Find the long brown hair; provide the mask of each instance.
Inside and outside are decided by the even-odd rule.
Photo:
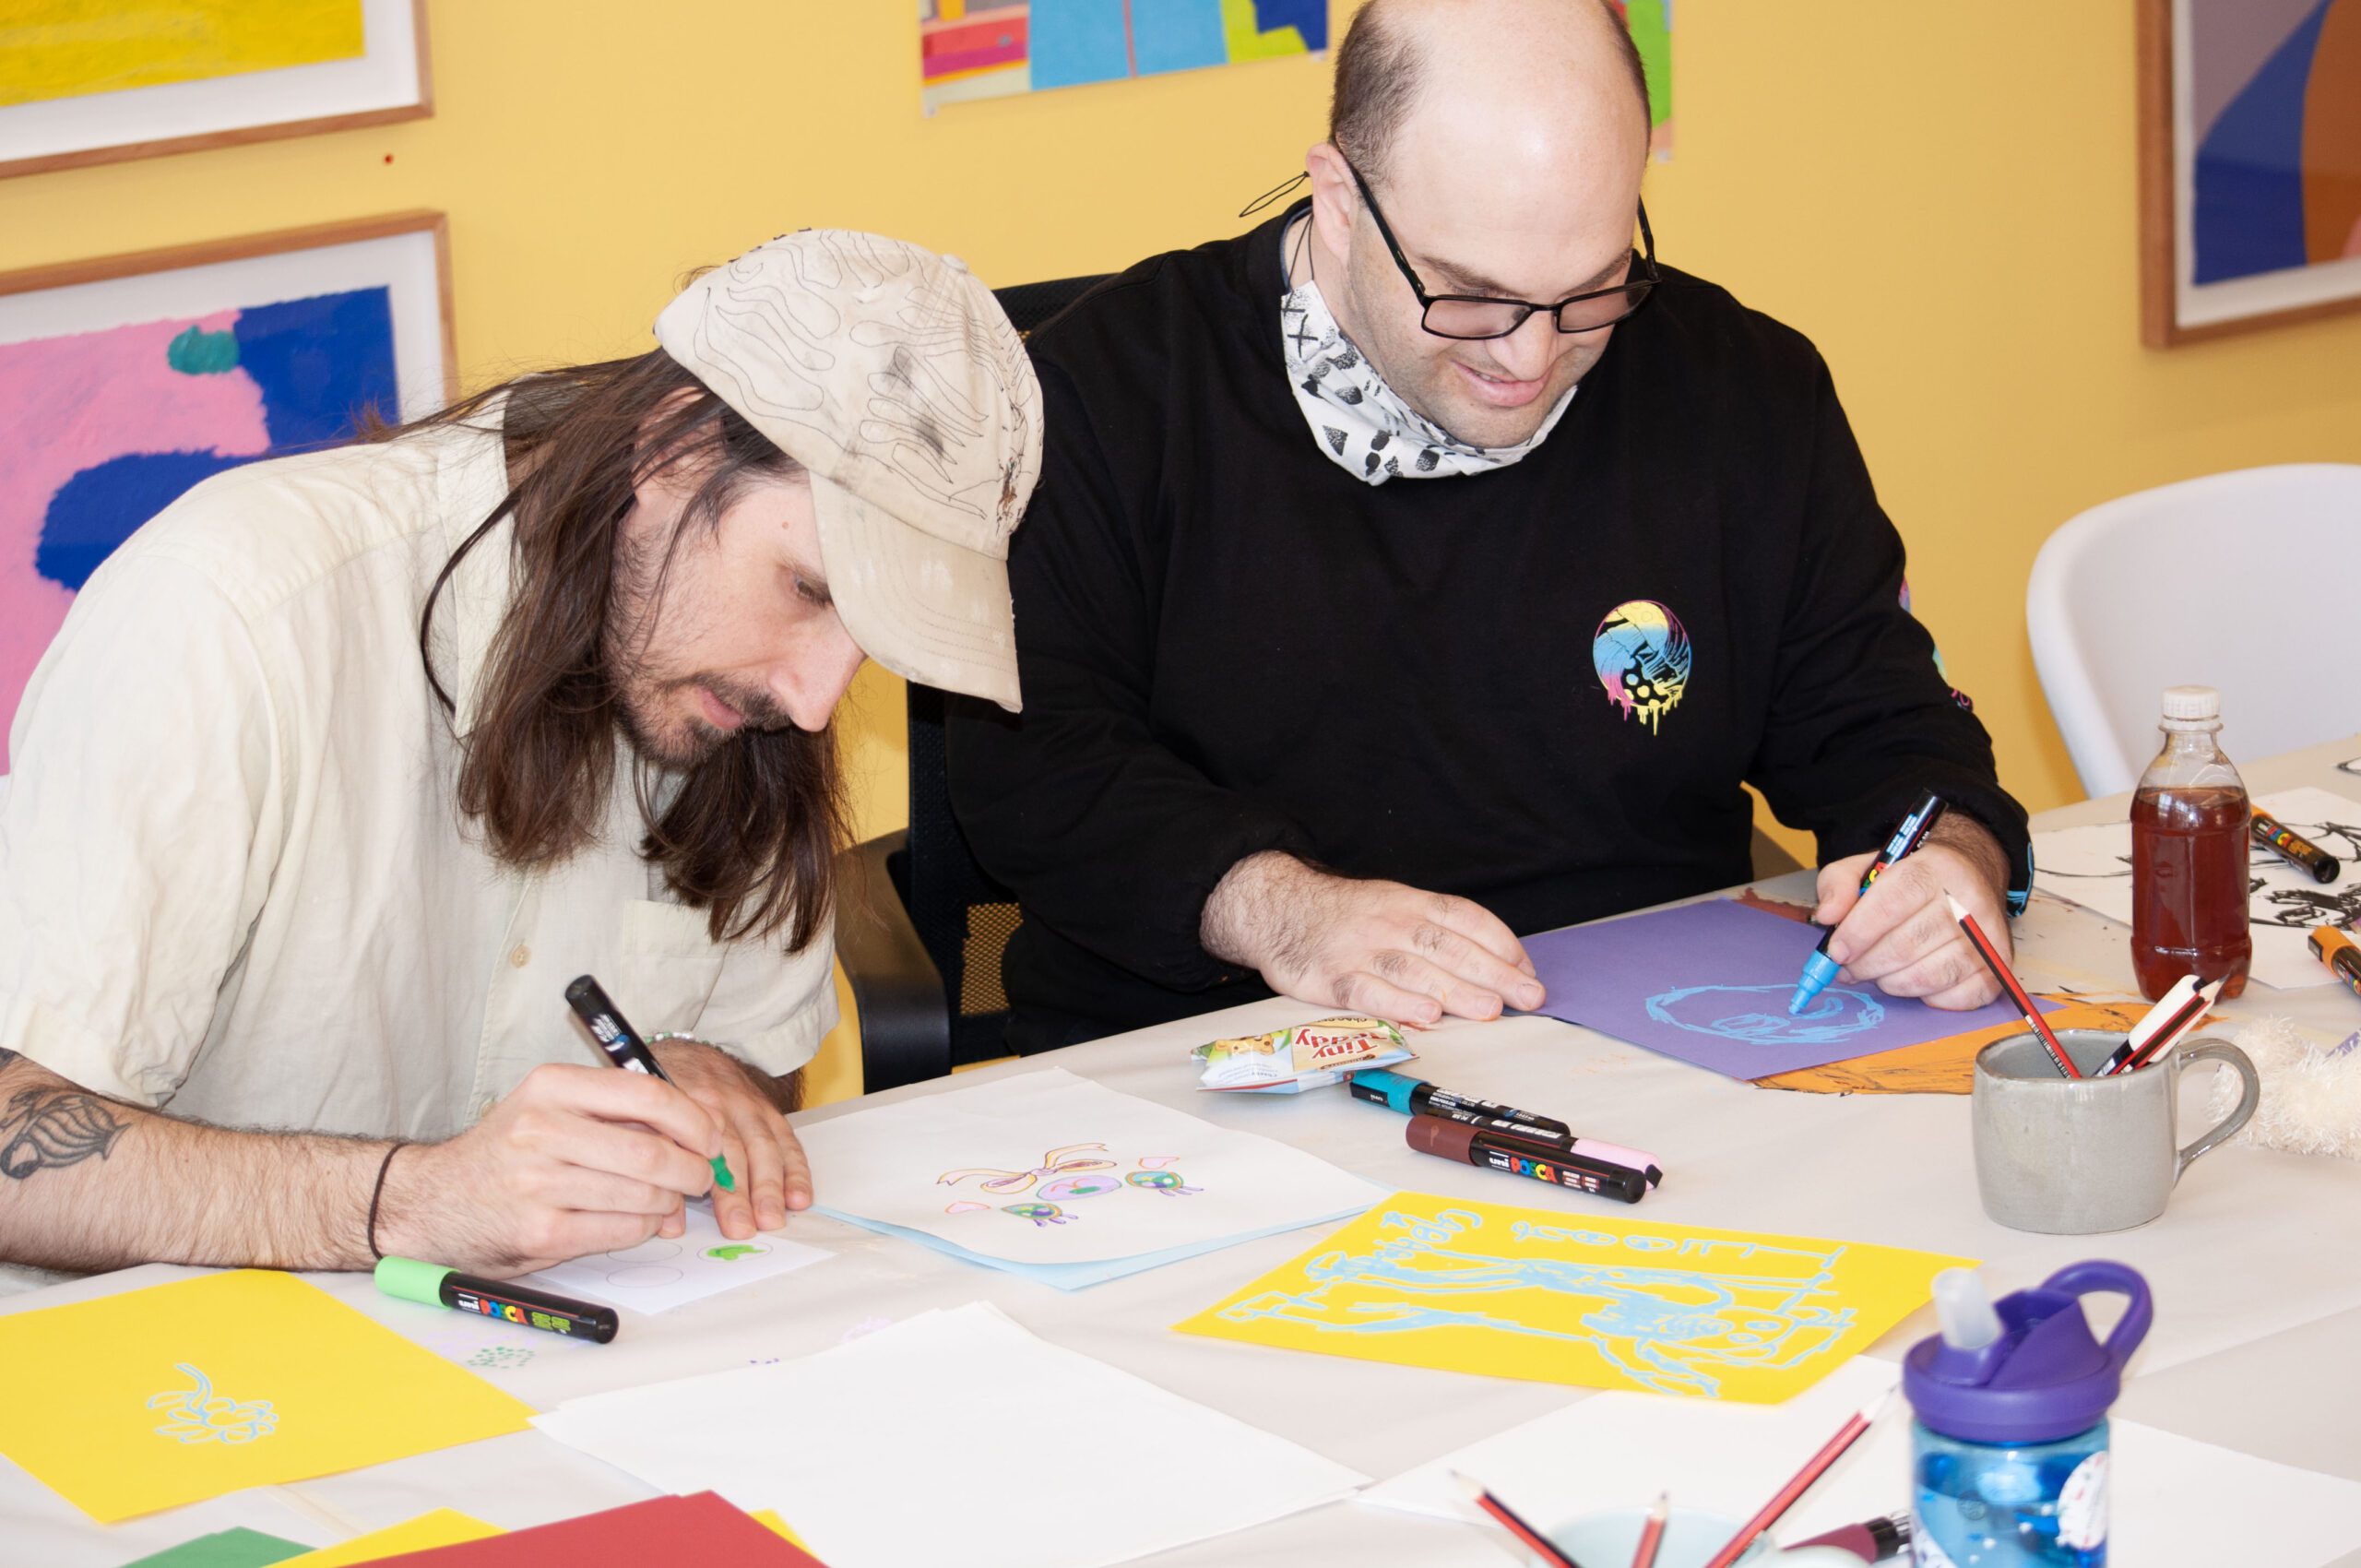
[[[664,552],[665,569],[690,526],[712,527],[741,488],[754,479],[793,476],[801,468],[669,355],[656,350],[638,357],[528,374],[484,390],[414,424],[369,431],[371,440],[391,440],[422,430],[463,426],[504,434],[513,483],[508,494],[445,562],[420,617],[420,648],[431,686],[447,713],[457,710],[430,655],[429,629],[443,588],[466,555],[511,517],[515,591],[486,659],[473,728],[462,738],[457,805],[482,826],[494,855],[512,865],[533,869],[557,863],[599,838],[617,760],[623,687],[602,647],[614,602],[620,531],[642,481],[676,468],[699,481]],[[803,948],[830,918],[834,855],[844,840],[847,814],[833,731],[746,727],[682,775],[678,794],[658,814],[653,771],[634,754],[637,795],[649,829],[639,849],[685,905],[705,909],[715,942],[786,932],[789,948]]]

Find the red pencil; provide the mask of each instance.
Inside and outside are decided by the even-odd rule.
[[[1669,1502],[1668,1493],[1661,1493],[1645,1524],[1630,1568],[1655,1568],[1668,1516]]]
[[[1893,1396],[1891,1390],[1878,1401],[1855,1413],[1838,1432],[1711,1558],[1704,1568],[1730,1568],[1750,1545],[1785,1514],[1871,1426]]]
[[[1473,1502],[1529,1550],[1556,1568],[1582,1568],[1580,1564],[1547,1538],[1479,1483],[1454,1469],[1451,1475],[1466,1491]]]
[[[1956,899],[1946,895],[1951,913],[2013,1004],[2018,1008],[2065,1077],[2075,1079],[2082,1077],[2030,997],[1971,914]]]

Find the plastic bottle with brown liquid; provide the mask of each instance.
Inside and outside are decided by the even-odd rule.
[[[2243,781],[2214,739],[2221,727],[2218,693],[2205,686],[2174,686],[2163,695],[2164,747],[2141,778],[2130,810],[2133,885],[2132,959],[2141,991],[2151,1000],[2159,999],[2182,975],[2194,975],[2200,984],[2224,980],[2223,998],[2238,996],[2246,982],[2253,948],[2248,925],[2249,803]]]

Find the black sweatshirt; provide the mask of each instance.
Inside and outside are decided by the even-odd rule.
[[[1998,785],[1989,738],[1938,671],[1931,639],[1903,606],[1903,543],[1880,506],[1825,365],[1809,341],[1705,282],[1675,271],[1615,336],[1548,440],[1516,465],[1477,475],[1360,482],[1319,451],[1287,384],[1280,337],[1281,232],[1299,207],[1243,236],[1146,260],[1087,295],[1031,339],[1047,400],[1045,475],[1010,552],[1024,713],[955,702],[948,740],[953,803],[978,857],[1021,897],[1025,919],[1003,960],[1014,1049],[1041,1049],[1268,995],[1258,978],[1205,954],[1198,932],[1207,895],[1239,859],[1276,848],[1340,872],[1468,896],[1525,934],[1739,883],[1750,876],[1750,780],[1784,822],[1815,832],[1823,861],[1876,847],[1918,790],[1933,787],[1994,831],[2014,864],[2027,864],[2024,813]],[[1686,659],[1658,610],[1686,630]]]

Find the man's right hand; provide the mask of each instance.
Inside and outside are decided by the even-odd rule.
[[[1498,918],[1470,900],[1381,880],[1358,880],[1318,871],[1289,855],[1271,850],[1234,864],[1209,897],[1200,924],[1203,945],[1216,958],[1254,968],[1276,992],[1308,1002],[1418,1026],[1438,1022],[1445,1014],[1475,1019],[1497,1018],[1506,1005],[1528,1011],[1540,1006],[1546,995],[1518,939]]]
[[[679,1236],[684,1228],[683,1199],[705,1194],[715,1182],[709,1160],[722,1149],[722,1130],[710,1113],[671,1085],[638,1073],[567,1063],[537,1066],[475,1126],[445,1142],[403,1148],[393,1158],[376,1232],[377,1245],[389,1254],[412,1256],[500,1277],[589,1254],[625,1248],[658,1235]]]

